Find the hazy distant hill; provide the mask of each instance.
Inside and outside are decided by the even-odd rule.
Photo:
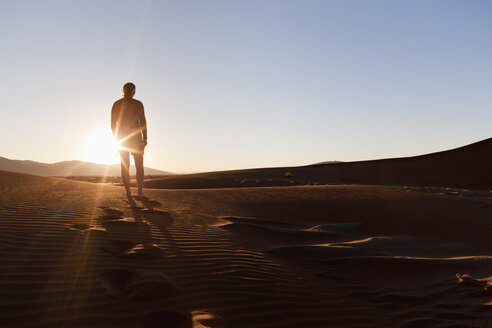
[[[103,175],[110,175],[108,176],[120,175],[120,164],[107,165],[80,161],[65,161],[51,164],[25,160],[13,160],[1,157],[0,158],[0,170],[4,170],[30,174],[48,176],[80,176]],[[145,175],[166,175],[172,173],[145,167]],[[130,170],[131,174],[135,174],[135,167],[131,165]]]
[[[313,164],[314,165],[330,164],[343,163],[342,161],[338,161],[334,160],[336,161],[326,161]]]

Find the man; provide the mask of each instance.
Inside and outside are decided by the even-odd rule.
[[[123,87],[123,98],[116,101],[113,105],[111,115],[111,129],[119,144],[119,150],[121,162],[121,174],[128,198],[131,199],[130,180],[130,175],[129,171],[130,163],[130,152],[133,156],[136,169],[136,177],[139,197],[146,197],[143,193],[144,170],[143,161],[144,148],[147,144],[147,130],[143,104],[134,98],[136,88],[133,83],[128,82]]]

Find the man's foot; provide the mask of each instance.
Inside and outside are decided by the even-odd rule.
[[[145,198],[147,198],[145,194],[144,194],[142,190],[138,191],[138,197]]]
[[[134,200],[131,194],[132,193],[128,194],[127,193],[127,198],[129,203],[131,207],[135,207],[136,205]]]

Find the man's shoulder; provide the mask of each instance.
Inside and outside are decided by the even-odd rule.
[[[143,106],[143,103],[140,101],[136,99],[132,99],[137,105],[142,106]]]
[[[124,101],[128,105],[140,107],[143,107],[143,103],[140,101],[136,99],[132,98],[129,99],[123,98],[116,100],[113,105],[113,107],[119,107]]]
[[[116,100],[113,105],[114,106],[116,106],[120,104],[123,100],[123,98]]]

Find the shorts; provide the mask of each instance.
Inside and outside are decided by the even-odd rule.
[[[143,155],[145,146],[140,133],[127,139],[119,143],[119,151],[129,152],[133,155],[135,154],[139,154]]]

